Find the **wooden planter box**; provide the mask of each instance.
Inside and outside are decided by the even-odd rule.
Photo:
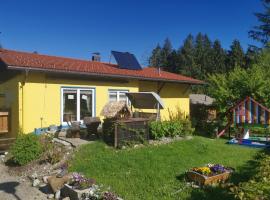
[[[206,176],[201,174],[194,171],[187,171],[186,174],[189,180],[193,181],[194,182],[199,185],[210,185],[222,182],[224,182],[229,178],[230,174],[230,172],[224,172],[224,173],[211,176]]]

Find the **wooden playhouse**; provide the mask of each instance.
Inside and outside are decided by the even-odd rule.
[[[217,134],[217,137],[223,136],[228,129],[229,131],[229,137],[230,135],[230,129],[232,125],[238,128],[241,128],[242,131],[233,140],[229,140],[233,143],[253,144],[254,141],[251,139],[250,134],[250,128],[253,127],[259,127],[266,128],[269,126],[270,122],[270,109],[263,105],[257,101],[250,97],[246,97],[246,98],[240,101],[230,108],[227,113],[228,124],[226,126],[222,131]],[[262,145],[259,143],[254,143],[254,145],[259,147]],[[268,138],[263,139],[267,142]],[[255,141],[255,142],[259,142],[260,141]],[[261,139],[257,138],[257,140]]]

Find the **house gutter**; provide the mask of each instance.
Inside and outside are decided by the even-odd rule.
[[[21,126],[23,133],[24,131],[24,87],[27,81],[27,78],[29,73],[29,69],[27,68],[25,69],[24,70],[25,74],[24,75],[24,79],[21,83],[22,96],[21,103],[22,101],[21,105],[22,103],[21,108],[21,118],[22,122]]]
[[[118,75],[108,74],[94,73],[67,71],[52,69],[42,69],[27,67],[28,72],[29,71],[44,72],[56,73],[63,74],[71,74],[88,76],[99,77],[116,78],[120,78],[127,79],[125,78],[140,80],[151,81],[170,82],[175,83],[179,83],[195,85],[202,85],[206,84],[202,81],[195,81],[177,80],[168,79],[156,78],[152,78],[135,76],[125,75]],[[9,69],[18,70],[22,70],[24,71],[26,67],[17,66],[13,66],[9,65],[8,68]]]

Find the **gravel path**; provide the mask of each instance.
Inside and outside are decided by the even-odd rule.
[[[47,199],[47,195],[43,193],[37,188],[32,187],[31,182],[28,180],[23,180],[22,178],[10,175],[6,166],[2,163],[0,163],[0,200],[45,200]]]

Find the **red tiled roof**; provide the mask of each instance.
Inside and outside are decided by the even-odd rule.
[[[157,69],[153,67],[147,67],[140,70],[134,70],[122,69],[118,68],[118,65],[108,63],[98,62],[61,57],[44,55],[32,53],[22,52],[4,49],[0,49],[0,60],[5,63],[7,67],[11,69],[16,68],[20,69],[23,68],[27,68],[31,70],[41,70],[61,72],[70,73],[77,73],[89,75],[113,77],[132,78],[143,80],[150,80],[180,82],[194,84],[201,84],[204,82],[189,77],[164,71],[160,71],[160,74]]]

